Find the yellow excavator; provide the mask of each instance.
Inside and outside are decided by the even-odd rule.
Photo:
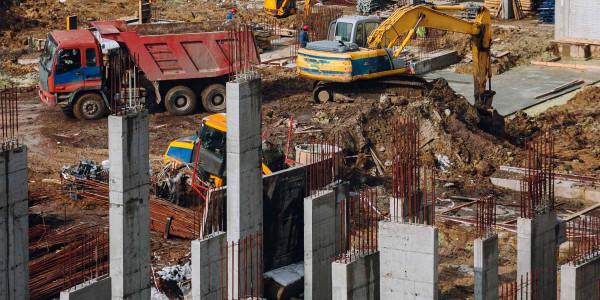
[[[491,82],[491,61],[490,56],[491,34],[491,24],[490,11],[483,7],[420,5],[400,8],[384,21],[378,18],[358,16],[343,17],[331,23],[327,41],[312,42],[298,51],[297,62],[297,72],[302,76],[316,81],[314,92],[316,102],[333,100],[333,89],[349,89],[349,84],[355,86],[362,81],[381,80],[389,80],[395,77],[405,78],[411,71],[411,65],[399,56],[420,27],[430,28],[462,33],[470,35],[472,49],[475,105],[480,111],[491,114],[493,122],[497,122],[499,116],[491,106],[495,92],[486,88],[486,83]],[[472,22],[441,13],[445,10],[476,10],[477,14]],[[404,39],[398,44],[399,40],[405,34]]]
[[[285,18],[290,16],[296,14],[297,10],[296,4],[296,0],[264,0],[264,10],[266,14],[273,16],[277,18]],[[305,0],[305,8],[304,10],[305,14],[308,13],[310,6],[310,0]]]

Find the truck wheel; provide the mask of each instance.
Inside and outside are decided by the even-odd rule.
[[[189,88],[185,86],[175,86],[168,91],[165,97],[165,105],[167,109],[171,114],[178,115],[186,115],[190,114],[194,112],[196,108],[197,102],[196,96],[193,91]]]
[[[212,84],[204,89],[201,94],[203,107],[209,112],[216,113],[223,112],[226,108],[226,89],[224,85],[220,84]]]
[[[87,93],[79,96],[73,108],[73,112],[76,118],[82,120],[91,120],[100,118],[104,115],[105,111],[105,104],[102,98],[99,94],[93,93]]]
[[[314,89],[313,93],[313,97],[316,103],[321,103],[326,102],[333,101],[333,94],[330,89],[324,86],[318,86]]]

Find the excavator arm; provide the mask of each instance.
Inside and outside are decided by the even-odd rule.
[[[392,48],[403,34],[408,33],[393,55],[398,56],[414,34],[418,27],[424,27],[462,33],[471,35],[471,45],[473,54],[473,69],[475,104],[476,107],[487,110],[491,108],[494,92],[486,89],[486,84],[491,78],[491,60],[490,56],[491,34],[491,19],[489,11],[483,7],[470,8],[465,6],[409,6],[397,10],[367,37],[367,44],[369,48]],[[443,10],[465,10],[467,9],[477,9],[477,14],[474,21],[468,21],[442,13]]]

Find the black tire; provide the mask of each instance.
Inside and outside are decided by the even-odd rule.
[[[178,115],[187,115],[192,113],[196,110],[197,100],[195,93],[189,88],[185,86],[175,86],[168,91],[165,97],[165,104],[166,108],[171,114]]]
[[[327,88],[323,86],[318,86],[314,89],[313,93],[313,97],[316,103],[321,103],[326,102],[333,101],[333,94],[330,89]]]
[[[221,84],[212,84],[207,87],[203,90],[201,94],[202,100],[202,104],[206,111],[214,113],[224,112],[226,108],[226,87]]]
[[[98,119],[104,116],[106,108],[105,104],[102,97],[98,94],[94,93],[87,93],[79,96],[76,101],[73,107],[73,112],[76,118],[82,120],[89,120]]]

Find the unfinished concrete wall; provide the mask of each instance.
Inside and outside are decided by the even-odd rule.
[[[336,241],[335,231],[336,231],[335,217],[336,213],[335,208],[336,206],[335,191],[321,191],[316,195],[304,198],[304,270],[305,274],[304,283],[304,299],[308,300],[315,299],[330,299],[331,295],[331,283],[332,273],[331,264],[334,260],[336,253],[335,249]]]
[[[598,40],[600,43],[600,27],[597,20],[597,14],[600,9],[600,1],[596,0],[557,0],[555,4],[555,24],[554,28],[555,32],[555,39],[566,38],[576,38]]]
[[[381,272],[380,279],[381,299],[438,299],[438,227],[382,221],[379,225],[378,235],[380,258],[380,268]]]
[[[2,151],[0,155],[0,299],[16,300],[29,298],[29,275],[28,204],[27,154],[26,145],[9,150]]]
[[[148,132],[148,116],[146,111],[125,116],[110,116],[108,120],[109,124],[109,150],[110,172],[109,179],[110,197],[109,201],[110,267],[112,299],[150,299],[150,222],[149,195],[149,155]]]
[[[600,257],[597,257],[589,261],[578,266],[574,266],[566,264],[561,266],[560,300],[574,300],[597,299],[598,288],[600,275]]]
[[[556,238],[557,234],[557,222],[556,211],[551,211],[539,214],[534,219],[518,218],[517,223],[517,278],[529,276],[537,272],[538,299],[557,299],[557,242]]]
[[[112,278],[108,277],[100,280],[95,279],[85,282],[65,291],[60,292],[60,300],[106,300],[111,299],[111,279]]]
[[[263,193],[264,231],[263,244],[270,247],[263,247],[264,259],[264,271],[266,272],[292,264],[302,262],[304,250],[303,241],[304,220],[303,217],[303,201],[306,189],[306,167],[302,165],[287,169],[263,176]]]
[[[220,246],[227,244],[227,234],[224,232],[217,232],[201,240],[199,239],[192,241],[191,246],[192,276],[192,300],[207,300],[220,299],[221,285],[220,275],[221,276]]]
[[[332,300],[376,300],[380,299],[380,262],[379,251],[365,256],[362,256],[351,262],[347,263],[342,263],[337,261],[332,263]]]
[[[494,300],[498,299],[498,234],[494,234],[485,238],[479,238],[474,241],[474,284],[475,300]]]

